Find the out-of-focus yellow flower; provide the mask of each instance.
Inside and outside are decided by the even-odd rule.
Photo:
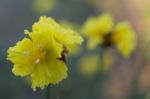
[[[113,64],[114,60],[114,58],[113,60],[114,56],[110,50],[106,50],[104,51],[103,51],[101,56],[97,54],[88,54],[84,56],[80,59],[78,68],[80,73],[84,76],[91,77],[89,76],[94,76],[96,74],[101,73],[105,73],[109,72],[109,71],[111,68]]]
[[[8,50],[8,60],[15,64],[12,70],[12,71],[16,76],[20,76],[22,77],[26,76],[30,76],[32,80],[32,86],[33,90],[36,90],[36,87],[40,87],[42,89],[50,84],[56,84],[58,83],[67,77],[67,69],[64,58],[64,53],[72,49],[69,47],[75,44],[81,44],[83,40],[76,32],[69,29],[64,29],[51,18],[49,18],[44,16],[42,17],[41,17],[39,21],[35,23],[32,27],[32,31],[30,32],[27,30],[24,32],[30,36],[26,38],[25,38],[17,43],[15,47],[10,47]]]
[[[113,18],[108,14],[105,14],[101,15],[95,18],[96,17],[91,17],[87,19],[88,20],[84,23],[83,27],[83,31],[84,35],[88,38],[88,47],[89,49],[93,49],[98,45],[102,44],[104,40],[104,36],[108,34],[109,34],[113,27],[114,21],[113,23]]]
[[[99,63],[99,56],[98,55],[90,54],[88,55],[84,55],[86,56],[82,57],[79,63],[79,69],[80,73],[84,75],[85,76],[92,76],[98,72],[99,70],[100,72]]]
[[[132,28],[130,24],[127,22],[122,22],[118,23],[114,29],[113,33],[112,34],[112,40],[113,44],[117,47],[118,51],[125,57],[127,57],[132,53],[136,46],[136,42],[135,33]]]
[[[32,5],[34,10],[39,13],[46,13],[52,10],[55,6],[56,1],[54,0],[33,0],[33,4]]]
[[[113,20],[113,18],[108,14],[103,14],[97,18],[92,18],[94,17],[89,18],[85,23],[83,29],[84,34],[87,38],[87,44],[89,49],[93,49],[99,45],[105,48],[115,45],[121,54],[125,57],[127,57],[132,53],[136,46],[136,42],[135,33],[132,28],[129,22],[122,22],[118,23],[115,27]]]

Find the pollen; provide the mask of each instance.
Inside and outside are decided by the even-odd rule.
[[[37,64],[43,61],[45,61],[47,56],[46,55],[47,53],[42,46],[43,45],[38,44],[37,47],[35,46],[32,51],[33,55],[32,53],[32,59],[35,60],[36,65]]]

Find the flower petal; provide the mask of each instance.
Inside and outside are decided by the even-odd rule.
[[[42,89],[46,86],[48,86],[48,84],[55,84],[59,83],[59,82],[67,77],[67,68],[64,62],[62,61],[60,61],[56,59],[55,60],[51,60],[47,62],[42,62],[44,63],[38,64],[38,65],[34,71],[31,75],[32,79],[32,86],[33,90],[36,90],[36,87],[40,87]]]
[[[135,33],[132,28],[130,24],[127,22],[122,22],[118,24],[114,30],[113,34],[112,39],[117,48],[124,57],[128,57],[133,51],[135,48],[136,44],[135,44],[136,42]]]
[[[26,38],[22,39],[24,40],[18,42],[16,45],[17,46],[11,47],[8,49],[8,57],[7,55],[8,61],[9,59],[12,63],[16,63],[15,64],[12,71],[13,71],[14,74],[18,76],[25,76],[29,74],[33,71],[34,66],[32,62],[30,60],[30,51],[32,47],[32,43],[30,39]]]

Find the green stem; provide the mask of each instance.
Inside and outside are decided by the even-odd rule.
[[[106,48],[105,50],[103,47],[100,53],[100,68],[101,72],[103,72],[104,66],[105,65],[104,62],[104,56]]]
[[[91,93],[90,98],[91,99],[97,99],[98,91],[97,93],[98,89],[98,85],[101,84],[101,76],[102,78],[101,72],[98,72],[96,76],[95,74],[95,78],[94,76],[91,82],[91,89],[90,89],[91,91],[90,95]],[[100,68],[102,71],[103,67],[104,64],[103,64],[104,50],[106,49],[102,49],[99,54],[101,55],[99,57],[101,61],[100,62]]]
[[[51,86],[49,85],[46,90],[46,99],[51,99],[51,91],[50,93],[51,90]]]

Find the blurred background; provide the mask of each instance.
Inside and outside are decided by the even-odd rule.
[[[137,46],[133,54],[127,59],[123,58],[118,52],[113,49],[108,50],[104,52],[103,62],[99,59],[99,55],[102,49],[98,48],[93,51],[87,51],[85,47],[85,43],[75,51],[75,53],[68,55],[67,62],[69,70],[68,71],[68,78],[64,80],[59,84],[51,87],[51,95],[52,99],[150,99],[150,46],[149,48],[150,42],[150,0],[0,0],[0,99],[45,99],[45,90],[38,89],[35,93],[31,88],[30,82],[26,79],[14,76],[11,70],[13,65],[8,61],[6,59],[7,54],[7,50],[10,46],[14,46],[17,41],[21,40],[25,36],[24,29],[31,29],[32,24],[37,21],[40,16],[44,15],[52,17],[57,21],[68,25],[75,26],[75,28],[81,27],[85,20],[90,16],[96,16],[102,13],[110,13],[114,17],[116,22],[118,21],[127,20],[131,23],[134,28],[136,32],[137,42]],[[96,71],[90,75],[83,73],[80,69],[80,65],[86,65],[95,66],[99,65],[101,68]],[[101,66],[102,62],[105,66]]]

